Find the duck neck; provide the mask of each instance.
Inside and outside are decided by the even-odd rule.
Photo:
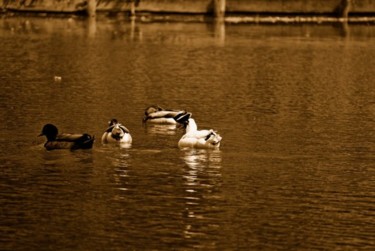
[[[47,141],[52,141],[56,140],[56,135],[46,135],[47,139]]]
[[[197,124],[196,124],[194,119],[189,119],[189,122],[186,129],[186,132],[192,132],[197,131]]]

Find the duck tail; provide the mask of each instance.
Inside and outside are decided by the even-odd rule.
[[[95,136],[91,136],[91,135],[84,133],[81,137],[76,140],[74,145],[71,148],[71,150],[82,149],[91,149],[95,140]]]
[[[174,117],[173,117],[175,121],[181,124],[185,124],[189,119],[192,115],[191,113],[183,112],[182,112],[178,114]]]

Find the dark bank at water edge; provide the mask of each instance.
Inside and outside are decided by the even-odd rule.
[[[110,15],[122,13],[130,17],[140,17],[144,20],[170,20],[170,15],[183,15],[225,18],[225,21],[232,22],[284,22],[340,22],[344,21],[355,22],[375,22],[375,0],[291,0],[287,1],[281,0],[175,0],[126,0],[122,1],[112,0],[52,0],[48,1],[38,0],[0,0],[0,6],[2,13],[11,15],[18,14],[40,14],[44,15],[48,14],[85,15],[93,16],[98,15]]]

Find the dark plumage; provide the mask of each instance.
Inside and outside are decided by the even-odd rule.
[[[94,141],[94,137],[86,133],[82,134],[70,134],[66,133],[58,134],[58,128],[52,124],[46,124],[43,128],[41,134],[38,136],[46,136],[47,142],[43,145],[47,150],[62,149],[68,149],[72,150],[81,149],[91,149],[93,145]]]
[[[174,117],[174,120],[178,123],[186,127],[189,122],[190,117],[191,119],[192,113],[185,113],[183,114],[179,114]]]

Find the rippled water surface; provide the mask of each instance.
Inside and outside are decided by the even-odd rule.
[[[1,43],[0,78],[0,250],[371,250],[375,248],[375,133],[375,84],[374,80],[375,30],[374,25],[266,25],[165,22],[161,23],[131,22],[116,20],[90,20],[47,18],[13,18],[0,18],[0,39]],[[193,113],[199,127],[216,129],[224,137],[220,150],[180,150],[176,145],[184,130],[173,127],[142,125],[143,110],[152,103],[169,108],[185,109]],[[46,151],[43,147],[44,138],[37,137],[45,123],[55,123],[62,132],[89,132],[97,137],[93,150],[74,151]],[[116,118],[130,129],[134,143],[130,148],[102,145],[99,140],[110,118]],[[62,76],[62,82],[54,82],[54,76]]]

